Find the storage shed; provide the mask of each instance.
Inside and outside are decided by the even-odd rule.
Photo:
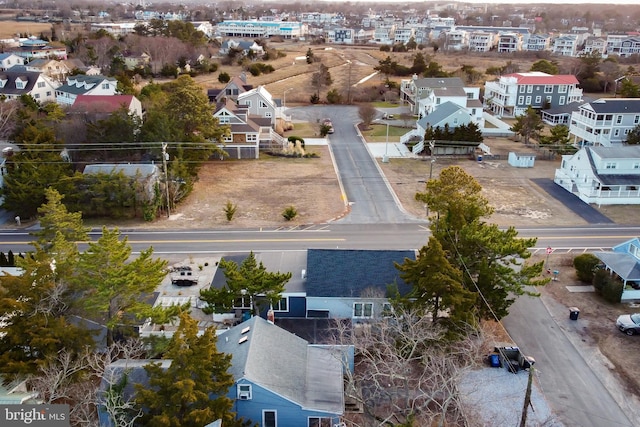
[[[524,168],[533,167],[535,162],[536,155],[529,153],[521,153],[509,152],[508,158],[508,162],[510,166]]]

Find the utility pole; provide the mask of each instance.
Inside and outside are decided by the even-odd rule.
[[[532,385],[534,369],[533,366],[530,366],[529,371],[528,381],[523,407],[520,425],[520,427],[526,427],[526,424],[528,408],[531,404],[531,399]]]
[[[162,154],[164,171],[165,179],[165,183],[167,203],[167,217],[170,218],[170,199],[169,184],[168,173],[167,162],[169,158],[169,154],[167,153],[167,149],[168,143],[162,143]]]

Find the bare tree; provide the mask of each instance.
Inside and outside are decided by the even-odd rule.
[[[452,343],[444,339],[444,330],[433,324],[429,318],[418,313],[402,310],[376,323],[366,323],[353,326],[343,322],[337,322],[334,331],[335,343],[343,345],[355,345],[354,371],[346,370],[346,400],[362,406],[362,415],[349,416],[349,421],[355,426],[394,424],[433,425],[458,425],[465,422],[457,386],[461,378],[471,367],[480,354],[480,347],[477,340],[465,338]]]
[[[363,128],[369,128],[372,122],[375,118],[377,111],[371,104],[367,103],[365,104],[361,104],[358,109],[358,115],[362,122]]]
[[[19,100],[7,100],[9,101],[0,102],[0,140],[5,140],[8,136],[12,134],[15,128],[16,121],[14,119],[16,113],[19,108]]]

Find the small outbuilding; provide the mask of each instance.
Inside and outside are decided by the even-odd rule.
[[[521,153],[509,152],[508,159],[508,164],[514,167],[525,168],[534,167],[536,155],[531,153]]]

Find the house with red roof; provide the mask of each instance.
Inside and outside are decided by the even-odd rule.
[[[130,114],[143,120],[143,112],[141,102],[134,95],[77,95],[73,104],[68,111],[72,113],[81,113],[91,115],[96,119],[101,119],[124,107],[128,110]]]
[[[535,109],[543,109],[558,107],[575,102],[582,102],[582,89],[578,88],[578,79],[573,75],[552,75],[541,72],[526,72],[522,73],[515,73],[501,76],[495,81],[485,83],[484,107],[498,116],[507,117],[516,117],[523,114],[530,105]]]

